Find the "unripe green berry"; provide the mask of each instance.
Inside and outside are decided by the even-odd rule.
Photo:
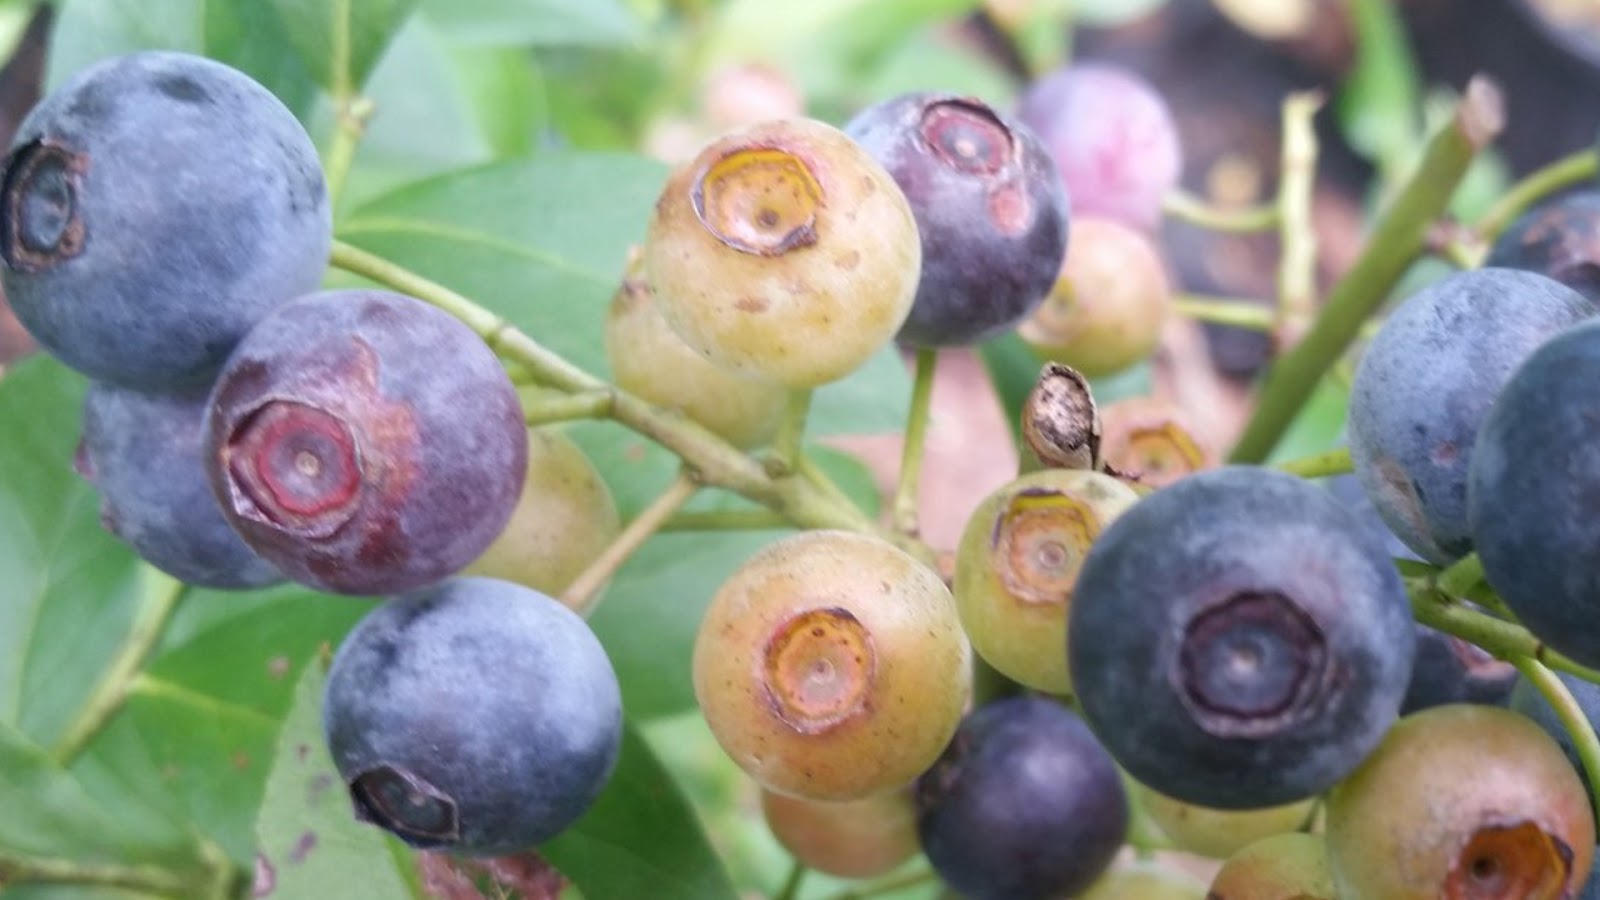
[[[955,730],[971,693],[971,655],[948,589],[933,571],[881,538],[840,531],[804,531],[765,547],[734,572],[714,596],[698,634],[693,660],[694,691],[711,730],[725,751],[764,788],[811,799],[846,800],[905,786],[934,763]]]
[[[795,388],[815,387],[847,376],[892,339],[909,313],[921,272],[921,241],[909,204],[895,181],[866,151],[835,127],[799,117],[762,123],[721,136],[670,176],[651,217],[643,253],[646,276],[670,325],[690,346],[724,369]]]
[[[958,546],[953,589],[961,619],[976,652],[997,670],[1021,684],[1049,693],[1066,694],[1072,690],[1065,655],[1067,620],[1078,572],[1092,542],[1106,525],[1139,498],[1133,490],[1110,476],[1086,470],[1047,469],[1019,477],[988,496],[970,516]]]

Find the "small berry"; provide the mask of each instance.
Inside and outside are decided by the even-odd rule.
[[[252,547],[294,579],[318,589],[351,594],[379,594],[411,590],[440,581],[477,559],[505,527],[519,496],[526,470],[527,434],[515,389],[491,350],[460,321],[414,298],[379,291],[357,290],[310,294],[276,309],[245,337],[212,388],[204,456],[213,490],[228,521]]]
[[[821,872],[844,878],[868,878],[887,873],[917,854],[920,849],[916,831],[916,811],[910,791],[903,789],[869,795],[854,801],[830,802],[793,797],[768,790],[761,791],[761,806],[764,819],[775,837],[798,861]]]
[[[814,529],[777,541],[747,560],[718,590],[700,627],[693,657],[694,691],[714,736],[733,760],[765,788],[814,800],[849,800],[906,785],[933,763],[955,730],[970,694],[971,655],[948,589],[935,573],[885,540],[853,533]]]
[[[1105,872],[1123,842],[1128,820],[1127,799],[1115,764],[1078,716],[1054,701],[1038,697],[1012,697],[989,703],[969,714],[936,764],[917,781],[918,829],[927,858],[946,883],[972,900],[1044,900],[1080,893]]]
[[[921,273],[913,308],[897,336],[902,344],[925,347],[975,343],[1012,328],[1041,303],[1056,278],[1068,241],[1068,201],[1052,159],[1032,130],[977,99],[952,94],[924,92],[901,95],[861,110],[844,129],[883,165],[909,200],[922,242]]]
[[[865,150],[833,126],[803,118],[764,122],[719,137],[670,176],[651,217],[643,250],[644,270],[666,320],[687,344],[716,364],[737,373],[794,388],[816,387],[845,377],[891,340],[909,314],[921,267],[921,246],[911,207],[893,179]]]
[[[586,811],[610,777],[620,750],[622,719],[620,690],[607,656],[582,619],[552,599],[531,589],[492,579],[467,576],[377,606],[346,637],[334,659],[325,690],[324,725],[329,748],[353,799],[357,817],[391,831],[413,847],[470,855],[503,855],[528,849],[558,834]]]

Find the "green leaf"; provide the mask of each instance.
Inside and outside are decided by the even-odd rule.
[[[467,169],[405,187],[355,210],[340,228],[340,237],[440,282],[493,309],[548,346],[591,371],[604,370],[602,325],[607,305],[620,278],[628,247],[642,239],[646,221],[666,173],[659,163],[629,155],[564,153]]]
[[[356,821],[349,798],[326,747],[322,729],[321,708],[326,675],[321,664],[307,665],[294,689],[293,702],[276,745],[265,797],[255,824],[264,872],[268,873],[272,889],[256,896],[280,900],[397,900],[413,896],[409,881],[396,865],[410,862],[409,854],[396,855],[382,830]]]
[[[1349,396],[1347,391],[1335,378],[1323,378],[1307,402],[1300,410],[1269,458],[1270,464],[1326,451],[1338,445],[1346,420]]]
[[[635,42],[641,35],[641,27],[621,0],[422,0],[422,12],[456,43],[469,46],[528,46],[613,45]]]
[[[734,900],[738,897],[681,789],[631,725],[624,730],[620,759],[608,785],[591,809],[573,826],[540,848],[540,853],[573,882],[589,900],[650,897],[654,900]]]
[[[269,592],[242,595],[207,591],[190,595],[171,623],[155,658],[134,683],[126,712],[138,734],[153,771],[163,773],[166,790],[185,816],[242,865],[254,856],[253,822],[263,795],[273,744],[289,706],[297,672],[320,647],[336,644],[373,603],[323,595],[293,585]]]
[[[416,0],[265,0],[281,16],[288,38],[314,78],[337,98],[352,96],[360,91],[377,62],[416,5]]]
[[[309,118],[320,97],[318,84],[301,58],[294,52],[282,18],[268,5],[258,0],[205,0],[203,7],[203,32],[205,53],[242,71],[270,90],[304,122]]]
[[[1421,141],[1421,107],[1418,70],[1408,46],[1403,23],[1395,6],[1386,0],[1353,0],[1350,7],[1357,43],[1356,59],[1337,96],[1336,113],[1349,145],[1378,164],[1388,182],[1396,179]]]
[[[86,381],[42,355],[14,367],[0,383],[0,422],[17,423],[0,443],[0,584],[5,585],[5,599],[0,604],[0,723],[11,724],[42,746],[50,746],[62,736],[76,710],[92,692],[106,664],[125,637],[140,596],[137,558],[99,524],[97,493],[71,469]]]
[[[202,10],[205,0],[58,0],[56,20],[52,28],[46,73],[47,90],[56,86],[68,76],[97,61],[130,52],[160,49],[203,53],[205,48]]]
[[[465,95],[471,104],[480,127],[497,157],[530,156],[540,134],[548,123],[549,113],[544,80],[533,56],[523,51],[503,48],[457,48],[452,55]]]
[[[90,794],[73,776],[57,765],[44,750],[13,729],[0,724],[0,810],[0,849],[10,855],[63,858],[84,862],[123,863],[148,863],[178,867],[199,866],[191,836],[181,829],[147,819],[128,819]]]

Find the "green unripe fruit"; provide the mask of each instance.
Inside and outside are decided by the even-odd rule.
[[[605,351],[617,386],[654,404],[678,410],[744,450],[766,445],[775,434],[785,408],[785,389],[773,383],[739,376],[708,361],[688,345],[668,325],[651,290],[636,267],[632,267],[613,299],[604,324]]]
[[[529,430],[527,476],[509,523],[487,550],[462,573],[512,581],[557,598],[621,531],[620,515],[606,483],[581,449],[561,432],[543,428]],[[573,610],[584,615],[600,599],[597,591],[585,606]]]
[[[774,836],[796,859],[810,868],[842,878],[869,878],[889,872],[919,852],[914,803],[910,790],[889,791],[851,801],[827,802],[798,798],[763,790],[761,800],[763,816]]]
[[[698,634],[693,660],[694,691],[712,732],[728,755],[763,788],[816,800],[849,800],[905,786],[935,762],[954,732],[971,693],[971,654],[947,587],[933,571],[881,538],[840,531],[817,530],[798,533],[765,547],[734,572],[713,597]]]
[[[867,152],[837,128],[802,118],[765,122],[721,136],[672,173],[653,211],[643,252],[645,271],[666,319],[685,342],[714,363],[745,376],[766,379],[791,388],[815,387],[847,376],[893,338],[910,311],[921,271],[921,241],[910,206],[896,182]]]
[[[1078,217],[1071,224],[1067,256],[1055,284],[1044,302],[1019,327],[1017,332],[1041,359],[1065,363],[1089,378],[1112,375],[1147,358],[1155,350],[1171,305],[1171,289],[1160,255],[1148,237],[1124,225],[1109,220]]]
[[[1498,707],[1458,704],[1431,708],[1400,719],[1369,758],[1328,796],[1326,836],[1330,869],[1340,896],[1368,900],[1512,900],[1557,900],[1577,894],[1589,872],[1595,848],[1595,826],[1583,786],[1557,744],[1530,719]]]
[[[1285,805],[1249,810],[1219,810],[1187,803],[1161,794],[1141,785],[1136,790],[1137,800],[1148,815],[1180,850],[1223,860],[1247,846],[1268,837],[1297,830],[1307,822],[1318,801],[1315,797]]]
[[[1105,474],[1083,470],[1047,469],[1019,477],[987,497],[970,516],[957,549],[953,589],[961,621],[977,653],[999,672],[1028,687],[1055,694],[1070,694],[1071,686],[1065,655],[1067,620],[1078,572],[1092,542],[1106,525],[1139,498],[1130,487]]]
[[[1326,846],[1322,836],[1291,832],[1269,837],[1251,844],[1227,859],[1211,883],[1208,900],[1338,900],[1328,867]]]

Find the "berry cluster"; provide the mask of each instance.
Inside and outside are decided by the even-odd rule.
[[[607,358],[625,399],[698,422],[696,436],[744,452],[782,442],[759,472],[797,478],[785,399],[843,378],[892,341],[923,354],[1015,331],[1047,365],[1024,426],[1035,457],[970,513],[946,579],[909,531],[812,527],[768,544],[721,583],[700,625],[691,663],[694,692],[714,738],[756,785],[772,833],[804,864],[850,878],[886,873],[920,851],[947,885],[972,899],[1159,896],[1146,871],[1111,869],[1132,828],[1158,829],[1176,848],[1223,859],[1209,897],[1575,897],[1595,860],[1596,826],[1569,721],[1480,647],[1414,622],[1412,602],[1481,603],[1577,668],[1600,665],[1600,449],[1591,438],[1600,414],[1594,194],[1539,209],[1507,232],[1485,266],[1441,278],[1393,308],[1366,349],[1352,387],[1347,434],[1354,479],[1323,487],[1271,467],[1216,464],[1180,412],[1143,397],[1096,412],[1084,377],[1117,373],[1149,355],[1170,307],[1170,288],[1151,237],[1181,156],[1163,101],[1131,73],[1081,65],[1037,81],[1014,117],[971,97],[915,92],[864,109],[842,129],[797,117],[723,133],[669,175],[604,323]],[[580,451],[557,433],[532,431],[503,363],[472,329],[419,299],[375,289],[318,290],[331,244],[327,193],[310,139],[284,107],[241,73],[197,57],[147,52],[104,63],[68,82],[22,123],[0,186],[2,278],[19,317],[47,350],[91,378],[77,467],[101,492],[105,524],[151,563],[185,582],[239,590],[290,580],[331,594],[388,596],[341,643],[327,679],[324,730],[358,815],[419,848],[473,855],[515,854],[551,839],[585,813],[608,781],[620,751],[623,700],[608,657],[582,618],[595,591],[555,600],[622,532],[609,493]],[[1455,597],[1438,585],[1478,561],[1482,574]],[[1572,683],[1581,715],[1593,718],[1593,685]],[[1005,689],[975,688],[975,662]]]
[[[417,845],[477,854],[511,852],[544,839],[578,818],[606,782],[620,746],[621,702],[612,667],[582,619],[548,596],[574,575],[554,541],[530,588],[507,580],[455,576],[468,568],[493,575],[527,565],[523,555],[491,546],[541,527],[572,491],[523,489],[556,471],[563,445],[543,436],[535,441],[540,473],[529,480],[530,439],[514,387],[499,360],[465,324],[415,298],[377,290],[318,291],[332,239],[328,195],[314,146],[294,116],[263,87],[226,65],[184,54],[150,51],[88,68],[51,95],[24,120],[7,161],[2,189],[4,285],[19,318],[50,353],[91,378],[77,468],[101,492],[103,522],[149,562],[187,583],[229,589],[262,587],[289,579],[334,594],[396,596],[369,615],[341,647],[330,674],[325,711],[328,740],[360,814]],[[584,518],[610,503],[591,473]],[[499,691],[484,693],[471,675],[487,666],[497,670]],[[596,537],[567,536],[580,554],[617,530],[614,521]],[[567,482],[584,475],[587,461],[568,452]]]

